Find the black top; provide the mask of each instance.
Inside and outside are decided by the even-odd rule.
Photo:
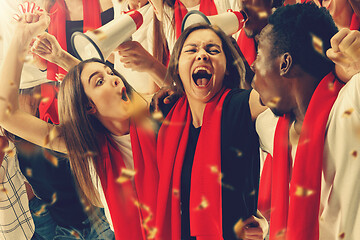
[[[74,56],[74,57],[78,57],[75,53],[72,47],[71,42],[71,37],[74,32],[83,32],[83,20],[78,20],[80,21],[66,21],[66,34],[67,48],[67,52]],[[114,10],[113,8],[109,8],[109,9],[101,13],[101,19],[102,25],[103,25],[109,22],[114,19]]]
[[[221,123],[221,155],[222,159],[221,164],[221,169],[223,174],[222,183],[223,183],[222,190],[223,236],[226,240],[237,239],[233,231],[234,224],[241,218],[244,220],[251,216],[256,214],[257,208],[257,201],[259,178],[259,144],[254,122],[252,121],[248,102],[250,91],[246,91],[238,89],[233,89],[229,93],[224,100]],[[190,191],[191,173],[197,141],[200,133],[201,128],[196,128],[191,124],[187,149],[182,169],[181,180],[181,217],[182,231],[181,235],[183,240],[196,239],[190,237],[189,208]]]
[[[33,144],[29,143],[24,140],[20,140],[19,142],[15,142],[21,171],[26,177],[33,189],[35,194],[44,201],[49,204],[47,207],[51,215],[58,225],[66,227],[70,226],[80,228],[86,227],[88,226],[81,223],[87,219],[87,215],[84,213],[82,204],[80,202],[76,189],[73,176],[71,172],[69,162],[66,155],[47,150]],[[58,159],[58,166],[53,165],[44,155],[44,151],[47,151]],[[56,194],[56,201],[52,204],[52,197],[55,192]]]

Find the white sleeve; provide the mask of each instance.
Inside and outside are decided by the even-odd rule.
[[[321,229],[327,229],[319,233],[323,239],[338,239],[337,237],[344,234],[344,239],[353,240],[358,239],[360,235],[360,189],[359,185],[360,167],[360,88],[360,74],[357,74],[347,83],[339,93],[338,97],[334,104],[329,116],[327,132],[324,150],[323,175],[321,199],[320,223]]]

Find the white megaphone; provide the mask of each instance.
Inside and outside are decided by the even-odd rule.
[[[217,26],[228,35],[232,35],[238,31],[242,28],[247,18],[246,14],[243,12],[229,10],[225,13],[220,14],[211,16],[207,16],[201,12],[196,10],[192,10],[187,13],[184,18],[182,24],[181,30],[182,32],[188,27],[194,24],[203,23]]]
[[[143,18],[141,13],[137,11],[130,11],[111,21],[99,28],[94,30],[90,30],[85,33],[80,32],[76,32],[72,34],[71,40],[71,44],[73,48],[78,57],[82,60],[93,58],[98,58],[104,61],[108,58],[112,51],[121,44],[121,43],[131,39],[131,35],[141,26],[143,22]]]

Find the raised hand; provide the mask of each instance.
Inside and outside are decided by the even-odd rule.
[[[352,76],[360,71],[360,32],[356,30],[350,30],[345,28],[342,29],[336,34],[332,37],[331,42],[331,48],[325,54],[335,63],[336,72],[341,81],[347,82]]]
[[[18,23],[16,27],[16,32],[21,39],[26,43],[30,43],[32,38],[40,33],[44,32],[47,28],[50,22],[50,18],[46,12],[41,9],[33,3],[26,2],[19,5],[20,15],[14,15],[14,18]]]

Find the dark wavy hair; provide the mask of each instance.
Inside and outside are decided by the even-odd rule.
[[[330,39],[336,34],[338,30],[329,12],[324,8],[320,8],[312,3],[307,3],[303,4],[288,5],[278,8],[269,18],[269,23],[273,26],[268,36],[273,42],[272,54],[274,57],[287,52],[291,54],[294,64],[299,64],[303,70],[317,78],[321,78],[326,74],[333,69],[334,65],[326,56],[326,51],[331,47],[330,43]],[[317,51],[314,45],[314,39],[316,40],[320,39],[322,43],[322,53]]]

